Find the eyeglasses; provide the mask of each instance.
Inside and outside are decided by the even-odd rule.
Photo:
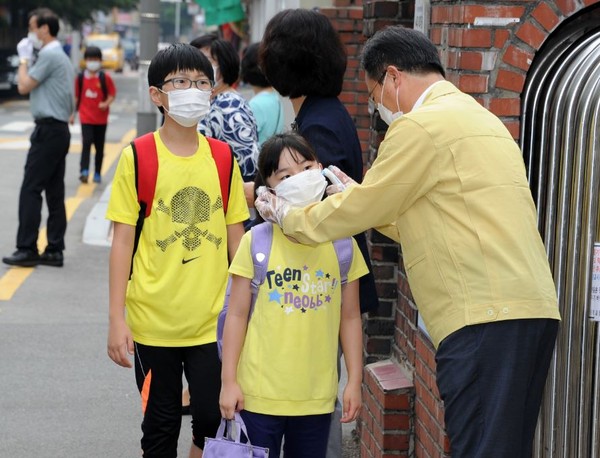
[[[375,104],[375,99],[374,101],[373,95],[375,88],[379,85],[381,85],[386,73],[385,70],[384,72],[378,80],[371,90],[368,95],[368,101],[371,103]]]
[[[368,99],[369,103],[371,103],[375,104],[375,99],[374,101],[373,94],[375,89],[379,83],[378,81],[373,87],[369,93],[368,95]]]
[[[214,85],[214,81],[204,78],[197,80],[192,80],[188,78],[182,77],[176,77],[163,81],[162,86],[168,83],[172,83],[174,89],[188,89],[192,87],[193,83],[197,89],[204,91],[211,91]]]

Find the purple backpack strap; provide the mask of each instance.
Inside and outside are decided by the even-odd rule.
[[[265,280],[269,261],[273,236],[273,230],[272,223],[264,222],[251,228],[251,254],[254,267],[254,275],[251,281],[252,296],[252,300],[250,308],[249,317],[253,312],[259,288]]]
[[[338,261],[340,270],[340,274],[341,284],[344,285],[347,283],[349,270],[352,263],[353,255],[353,247],[352,238],[343,238],[345,239],[340,239],[333,242],[334,247]]]

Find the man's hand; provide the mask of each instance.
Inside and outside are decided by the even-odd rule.
[[[24,59],[31,60],[33,53],[33,43],[27,38],[23,38],[17,45],[17,52],[20,59]]]
[[[255,202],[255,207],[265,221],[269,221],[282,226],[283,219],[290,209],[289,203],[284,199],[278,197],[270,192],[265,186],[262,186],[257,189],[257,198]]]

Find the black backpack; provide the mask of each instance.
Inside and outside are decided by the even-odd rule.
[[[107,99],[108,95],[108,91],[107,87],[106,78],[105,72],[101,70],[97,73],[100,81],[101,88],[103,95],[103,101]],[[82,89],[83,85],[84,73],[80,72],[78,75],[78,86],[77,103],[76,110],[78,110],[81,102]]]

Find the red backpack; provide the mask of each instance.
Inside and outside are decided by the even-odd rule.
[[[134,139],[131,143],[133,153],[136,183],[136,188],[140,210],[136,224],[135,237],[132,258],[136,253],[145,218],[151,214],[158,171],[158,155],[153,131]],[[219,178],[224,213],[227,213],[229,195],[234,161],[229,144],[206,136],[211,152],[216,165]]]

